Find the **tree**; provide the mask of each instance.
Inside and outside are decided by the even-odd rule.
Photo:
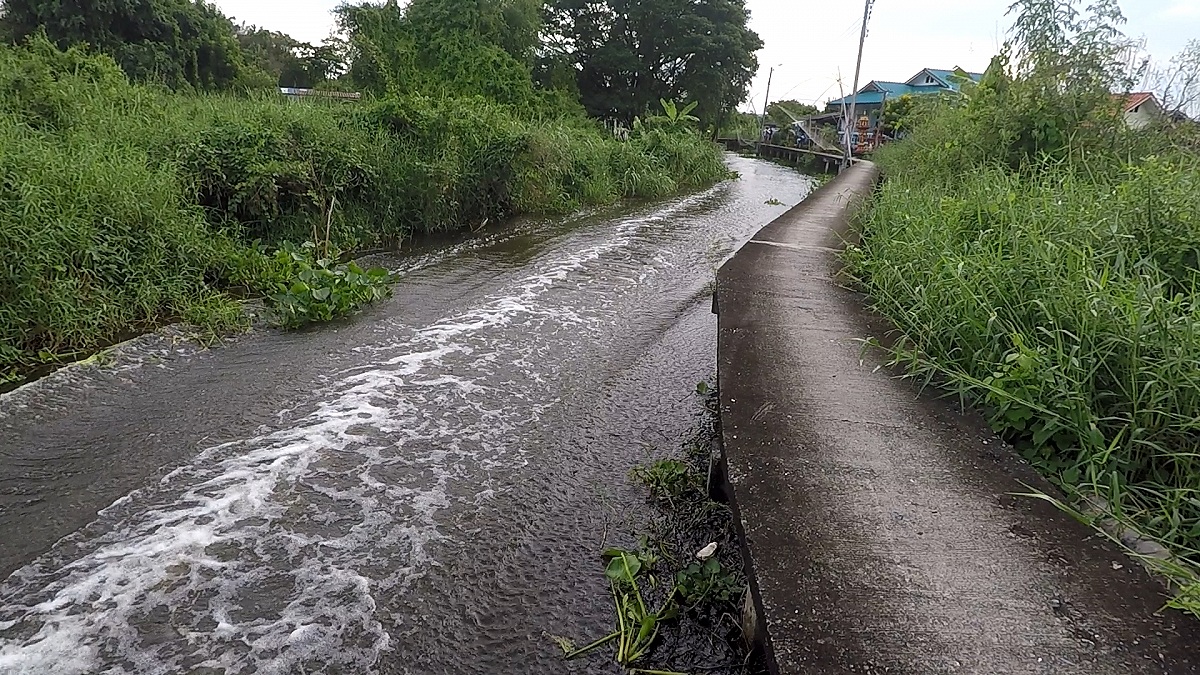
[[[316,46],[298,41],[283,33],[260,29],[253,26],[239,25],[236,29],[236,37],[248,67],[260,70],[268,74],[278,86],[287,87],[310,88],[333,77],[342,67],[340,54],[332,43]]]
[[[782,127],[789,125],[798,118],[818,113],[818,109],[814,106],[794,100],[785,100],[769,104],[767,108],[767,119]]]
[[[402,8],[395,0],[383,4],[343,5],[336,10],[341,27],[348,36],[350,78],[368,91],[397,93],[416,92],[439,95],[482,96],[510,104],[529,104],[534,98],[532,68],[537,48],[540,23],[537,6],[533,0],[415,0]]]
[[[243,74],[244,66],[231,21],[214,7],[202,1],[178,0],[122,0],[117,2],[93,0],[5,0],[0,25],[5,38],[14,42],[24,41],[41,29],[60,49],[83,43],[112,56],[130,78],[163,83],[172,87],[188,86],[207,89],[235,86]]]
[[[917,97],[911,94],[905,94],[900,96],[886,100],[883,106],[881,121],[883,133],[890,135],[895,135],[909,130],[914,122],[914,110],[917,104]]]
[[[1166,67],[1154,70],[1151,74],[1154,92],[1158,97],[1165,111],[1171,114],[1181,113],[1195,118],[1200,117],[1200,40],[1193,39],[1187,43],[1186,48],[1170,60]]]
[[[660,99],[698,101],[696,114],[706,125],[715,123],[721,112],[731,109],[744,99],[751,79],[758,68],[755,53],[763,45],[757,34],[747,27],[748,11],[743,0],[552,0],[546,11],[546,41],[541,59],[567,61],[575,72],[582,103],[590,115],[628,122],[654,109]]]
[[[1074,147],[1111,141],[1118,122],[1118,105],[1112,91],[1127,91],[1131,85],[1123,56],[1130,44],[1119,29],[1125,20],[1114,0],[1022,0],[1016,0],[1009,12],[1016,15],[1010,39],[992,63],[979,86],[974,88],[968,105],[985,137],[989,155],[1004,156],[1013,168],[1048,157],[1061,160]]]

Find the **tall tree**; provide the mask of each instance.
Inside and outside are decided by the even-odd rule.
[[[1179,113],[1200,119],[1200,40],[1193,39],[1188,42],[1184,50],[1171,59],[1164,68],[1155,68],[1150,74],[1152,85],[1164,108],[1169,113]]]
[[[263,71],[276,81],[277,86],[311,88],[335,75],[341,68],[340,55],[334,45],[327,43],[318,47],[299,41],[283,33],[265,30],[243,24],[236,27],[236,37],[248,66]]]
[[[160,82],[173,87],[221,88],[234,85],[242,73],[243,63],[231,21],[213,6],[203,1],[177,0],[5,0],[0,20],[3,34],[9,41],[22,41],[41,29],[61,48],[83,43],[112,56],[132,79]]]
[[[376,92],[420,91],[427,94],[477,95],[512,104],[528,103],[533,97],[532,67],[537,48],[540,24],[539,5],[533,0],[414,0],[404,8],[395,0],[380,4],[342,5],[337,11],[340,25],[349,37],[351,78],[361,87]]]
[[[767,119],[781,126],[790,125],[796,118],[814,114],[819,111],[815,106],[794,100],[785,100],[770,103],[767,108]]]
[[[582,102],[590,115],[628,121],[654,107],[660,98],[698,101],[697,114],[706,124],[744,99],[757,65],[756,51],[762,47],[761,39],[747,27],[749,14],[743,0],[552,0],[547,9],[547,39],[541,59],[573,64]]]

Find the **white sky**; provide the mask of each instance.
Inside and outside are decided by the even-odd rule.
[[[838,79],[839,69],[846,93],[851,89],[862,11],[862,0],[747,0],[751,13],[751,24],[766,44],[758,56],[762,68],[751,87],[750,102],[760,110],[769,66],[777,66],[771,85],[771,100],[794,99],[819,105],[839,96]],[[1011,0],[876,0],[864,53],[860,86],[871,79],[904,81],[924,67],[949,68],[959,66],[972,71],[983,71],[1003,40],[1010,21],[1004,16]],[[1145,38],[1149,52],[1162,61],[1181,50],[1189,38],[1200,38],[1200,0],[1120,0],[1128,22],[1124,30],[1130,37]],[[340,0],[216,0],[216,5],[236,20],[283,32],[303,41],[318,43],[334,28],[330,11]]]

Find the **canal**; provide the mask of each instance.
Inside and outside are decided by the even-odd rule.
[[[606,658],[564,662],[549,634],[588,638],[612,631],[612,608],[598,555],[604,544],[628,539],[646,495],[626,478],[632,466],[675,451],[696,424],[700,409],[690,391],[715,372],[715,318],[710,312],[714,269],[750,235],[810,192],[814,181],[787,168],[730,155],[740,179],[671,200],[606,208],[561,219],[527,219],[471,239],[380,258],[403,275],[392,297],[349,320],[297,332],[260,330],[208,351],[170,340],[148,341],[109,364],[70,369],[0,397],[0,613],[0,673],[456,673],[611,673],[619,670]]]

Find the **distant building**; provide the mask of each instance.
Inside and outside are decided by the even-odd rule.
[[[1152,92],[1136,92],[1119,97],[1123,102],[1123,112],[1125,121],[1128,127],[1135,129],[1145,128],[1153,123],[1163,121],[1167,116],[1162,106]]]
[[[873,120],[877,118],[886,101],[905,95],[920,95],[959,91],[962,84],[967,81],[978,82],[983,78],[983,73],[971,73],[959,68],[948,70],[925,68],[904,82],[871,81],[859,90],[855,99],[856,116],[865,114]],[[851,102],[851,95],[827,102],[826,113],[840,112],[844,105],[847,109]]]
[[[278,91],[290,100],[295,101],[307,99],[359,100],[361,99],[362,94],[358,92],[344,92],[298,88],[280,87]]]

